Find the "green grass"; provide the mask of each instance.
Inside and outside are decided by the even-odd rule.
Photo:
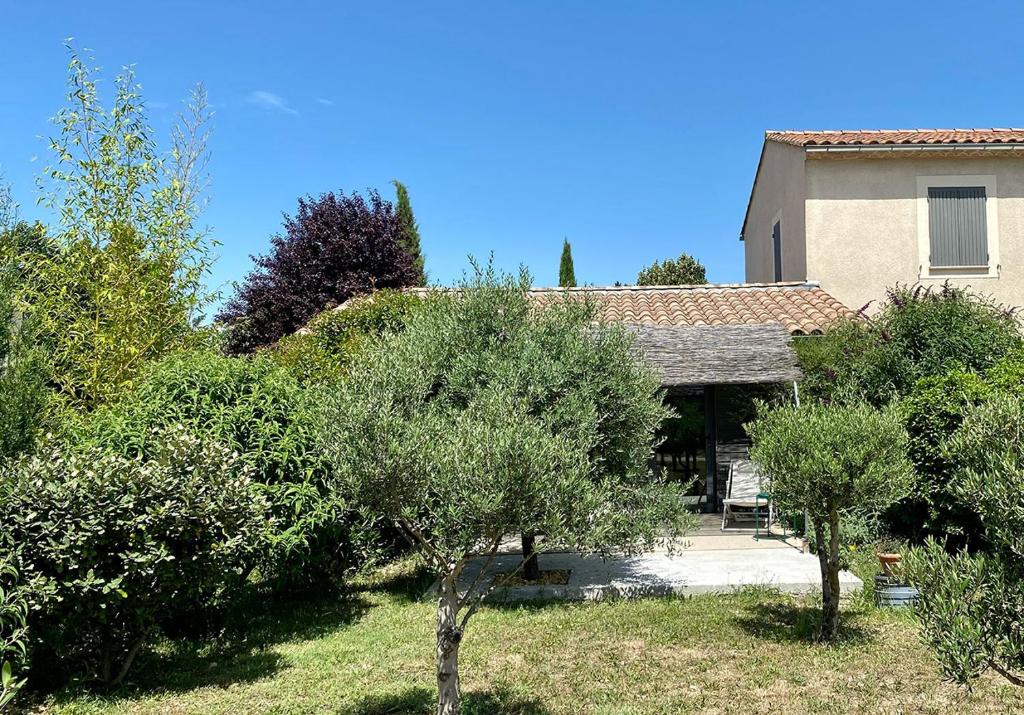
[[[855,599],[845,611],[843,638],[830,647],[813,642],[817,615],[812,603],[761,589],[728,596],[483,608],[471,622],[461,652],[464,710],[469,713],[791,713],[1006,713],[1024,710],[1024,694],[994,678],[984,678],[970,693],[942,681],[926,649],[918,642],[915,623],[905,614],[873,610]],[[252,613],[245,638],[226,638],[216,644],[166,644],[141,662],[135,681],[114,696],[67,690],[38,705],[41,712],[70,714],[145,713],[431,713],[433,708],[433,604],[418,597],[427,582],[407,563],[393,565],[365,581],[347,597],[269,607]]]

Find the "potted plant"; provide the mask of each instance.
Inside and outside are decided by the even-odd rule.
[[[901,560],[902,556],[898,553],[885,551],[880,551],[877,555],[884,575],[891,578],[894,576],[894,570],[896,566]]]

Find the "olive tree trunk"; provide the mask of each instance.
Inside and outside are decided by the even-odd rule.
[[[832,640],[838,632],[840,588],[839,577],[839,514],[834,510],[828,516],[829,533],[827,544],[824,532],[824,525],[819,521],[815,521],[815,535],[822,580],[822,606],[821,639]]]
[[[450,575],[440,580],[436,634],[437,640],[436,658],[438,697],[437,715],[457,715],[460,711],[460,698],[458,664],[458,655],[462,634],[457,622],[458,606],[458,598],[455,575]]]
[[[523,557],[522,576],[525,581],[538,581],[540,578],[540,572],[538,559],[535,547],[535,534],[531,533],[523,533],[521,537]]]

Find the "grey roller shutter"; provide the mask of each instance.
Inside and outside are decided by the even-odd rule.
[[[980,267],[988,265],[987,225],[986,220],[986,193],[984,187],[929,187],[928,192],[930,263],[932,267]]]

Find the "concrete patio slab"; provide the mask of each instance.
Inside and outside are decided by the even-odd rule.
[[[543,553],[540,557],[542,570],[570,570],[569,582],[565,585],[521,585],[498,588],[488,596],[488,601],[511,602],[546,600],[599,600],[607,598],[727,593],[746,586],[765,586],[796,595],[820,591],[820,570],[817,558],[777,540],[774,547],[734,548],[687,549],[672,555],[662,552],[604,559],[570,552]],[[460,590],[463,594],[475,581],[477,591],[490,585],[496,575],[509,572],[517,567],[521,558],[519,554],[506,553],[497,556],[481,576],[487,560],[481,557],[467,564],[460,578]],[[863,586],[861,580],[845,570],[839,575],[843,595],[860,590]]]

